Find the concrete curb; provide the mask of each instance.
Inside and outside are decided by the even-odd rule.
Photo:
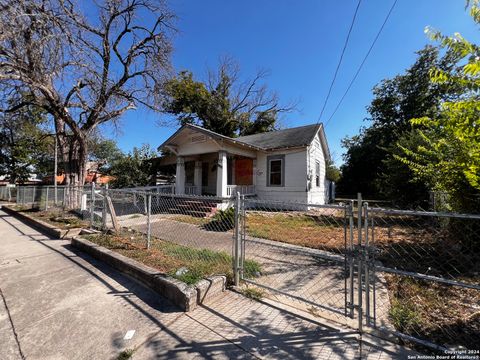
[[[100,246],[80,237],[76,236],[71,239],[71,245],[82,251],[87,253],[93,257],[104,262],[118,270],[130,276],[169,300],[185,312],[191,311],[201,304],[211,300],[221,295],[225,289],[226,281],[225,276],[216,276],[208,279],[202,280],[195,286],[190,286],[178,280],[161,273],[157,270],[134,260]]]
[[[1,209],[7,213],[21,220],[27,224],[27,225],[31,226],[52,237],[62,239],[67,239],[79,235],[82,229],[81,228],[61,229],[39,219],[37,219],[25,213],[20,212],[12,207],[8,206],[2,204]]]

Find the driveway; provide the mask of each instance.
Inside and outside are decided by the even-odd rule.
[[[405,358],[406,350],[364,336],[361,341],[355,332],[328,325],[324,321],[266,301],[257,302],[232,292],[190,313],[183,313],[160,296],[107,266],[71,249],[68,241],[51,239],[0,211],[0,355],[0,359],[115,359],[124,349],[135,349],[134,359],[204,359],[253,358],[304,359]]]

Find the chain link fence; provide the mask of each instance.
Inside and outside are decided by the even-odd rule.
[[[366,272],[371,290],[366,295],[371,301],[371,307],[368,311],[367,323],[371,326],[395,333],[410,344],[418,344],[443,350],[453,347],[462,347],[470,349],[480,349],[480,215],[394,210],[378,208],[369,208],[365,206],[364,222],[367,227],[365,243],[366,252],[369,257],[366,261]],[[386,296],[378,292],[379,285],[386,289]]]
[[[287,303],[294,302],[297,306],[302,305],[312,312],[322,312],[342,321],[353,316],[351,301],[353,269],[348,253],[351,248],[352,236],[349,225],[353,219],[350,205],[321,205],[265,201],[254,199],[245,199],[240,202],[241,210],[241,220],[242,252],[243,256],[254,260],[260,264],[260,272],[249,278],[244,272],[242,278],[247,283],[258,287]]]
[[[15,186],[3,185],[5,186],[0,186],[0,200],[4,201],[8,201],[10,202],[15,201],[16,197],[17,189]]]
[[[17,187],[16,203],[50,210],[75,203],[77,212],[91,227],[101,231],[88,237],[91,241],[154,267],[160,271],[190,284],[213,275],[226,275],[230,284],[241,285],[240,289],[270,297],[356,329],[391,336],[422,351],[440,351],[448,349],[480,349],[480,215],[386,209],[377,204],[373,207],[361,200],[325,205],[270,201],[238,196],[229,198],[176,194],[172,185],[124,189],[111,189],[88,186],[80,188],[58,187],[55,200],[54,187]]]

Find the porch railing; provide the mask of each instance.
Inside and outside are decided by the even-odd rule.
[[[188,195],[199,195],[200,187],[198,186],[185,186],[185,194]]]
[[[227,196],[229,197],[233,197],[238,192],[242,195],[255,195],[255,186],[253,185],[227,185]]]

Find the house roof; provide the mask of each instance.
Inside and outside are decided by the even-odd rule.
[[[163,147],[170,144],[173,139],[185,128],[189,128],[200,132],[217,139],[221,139],[242,146],[259,150],[268,151],[280,149],[305,147],[311,144],[317,133],[319,133],[321,140],[321,144],[327,158],[330,159],[330,155],[322,123],[315,124],[286,129],[233,138],[228,137],[192,124],[186,124],[179,129],[158,148],[159,150]]]
[[[285,148],[308,146],[313,140],[322,124],[312,124],[314,125],[309,125],[281,130],[239,137],[234,140],[254,146],[269,150]]]

